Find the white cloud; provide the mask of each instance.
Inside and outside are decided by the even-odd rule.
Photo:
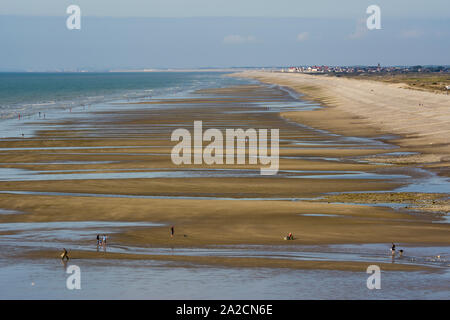
[[[302,32],[298,34],[296,39],[298,40],[296,41],[301,41],[299,42],[307,40],[309,37],[309,33],[307,32]]]
[[[251,43],[256,42],[256,38],[253,36],[232,35],[228,35],[224,37],[223,42],[225,44],[238,44]]]

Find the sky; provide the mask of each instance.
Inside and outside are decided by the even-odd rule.
[[[369,5],[376,4],[383,8],[387,17],[392,18],[450,18],[450,5],[449,0],[321,0],[211,0],[81,0],[2,0],[0,4],[0,13],[7,15],[24,15],[57,16],[61,15],[69,5],[74,4],[80,6],[85,14],[90,16],[115,17],[195,17],[204,16],[209,17],[213,16],[230,17],[272,17],[339,18],[350,18],[360,15]]]
[[[291,0],[129,0],[125,1],[109,0],[1,0],[0,5],[0,71],[108,70],[113,69],[230,67],[252,66],[257,67],[322,64],[331,65],[411,65],[423,64],[450,65],[450,0],[444,0],[340,0],[317,0],[313,1]],[[66,26],[67,15],[66,10],[70,4],[77,4],[81,10],[81,30],[69,30]],[[375,4],[380,7],[382,29],[368,30],[366,21],[370,15],[366,13],[367,6]]]

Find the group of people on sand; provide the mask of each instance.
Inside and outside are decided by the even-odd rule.
[[[97,234],[97,246],[106,246],[107,238],[105,234],[104,233],[101,237],[100,234]],[[64,248],[63,247],[63,251],[61,254],[61,260],[69,260],[68,251]],[[393,242],[390,250],[392,257],[395,257],[396,253],[396,246]],[[290,232],[285,238],[285,240],[294,240],[294,235]],[[174,235],[174,226],[171,226],[170,230],[170,234],[172,238]],[[404,252],[401,248],[399,251],[399,257],[402,257]]]
[[[106,247],[107,239],[107,237],[104,233],[103,235],[97,234],[96,238],[97,242],[97,247],[100,246]],[[61,254],[61,258],[64,262],[65,258],[67,261],[69,260],[68,251],[64,248],[63,247],[63,251]],[[171,226],[170,229],[170,235],[172,239],[174,236],[174,226]]]
[[[104,246],[106,245],[107,239],[106,235],[104,233],[101,237],[98,233],[96,238],[97,240],[97,246]]]
[[[97,247],[100,246],[104,246],[105,248],[107,240],[107,237],[104,233],[101,237],[100,234],[97,234],[97,238],[96,236],[97,242]],[[68,251],[64,248],[63,247],[63,251],[60,256],[61,256],[61,260],[69,260]]]
[[[393,243],[392,242],[391,253],[392,257],[395,257],[396,249],[396,245]],[[401,249],[400,251],[399,249],[399,257],[402,257],[403,256],[403,252],[405,252]]]

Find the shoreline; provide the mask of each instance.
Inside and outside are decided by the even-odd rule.
[[[371,80],[352,79],[292,73],[277,73],[257,71],[248,71],[233,74],[229,76],[254,79],[264,83],[287,87],[302,95],[303,99],[320,103],[325,108],[309,111],[280,112],[280,116],[293,121],[347,136],[378,137],[388,135],[397,135],[386,139],[404,148],[420,154],[400,158],[405,162],[423,164],[429,168],[441,168],[439,173],[450,177],[450,172],[446,170],[450,165],[450,96],[422,91],[416,91],[403,88],[398,85],[384,83]],[[399,157],[395,157],[391,163],[398,162]],[[384,107],[382,111],[379,106]]]

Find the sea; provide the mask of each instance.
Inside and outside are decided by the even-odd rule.
[[[137,101],[152,98],[174,96],[179,96],[197,89],[216,88],[251,82],[250,80],[228,77],[226,73],[216,72],[116,72],[94,73],[90,72],[66,73],[0,73],[0,120],[31,116],[40,113],[62,110],[117,100]]]

